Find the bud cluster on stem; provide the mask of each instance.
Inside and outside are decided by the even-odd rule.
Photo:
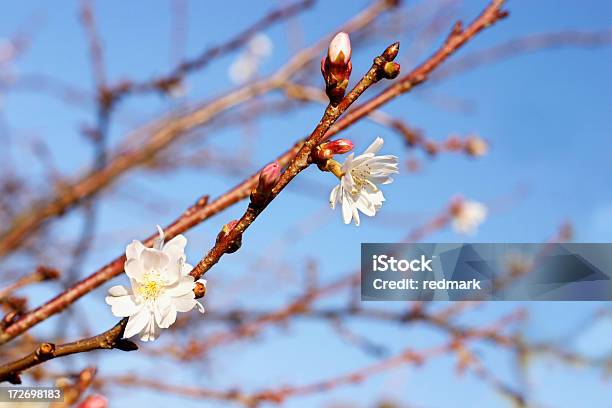
[[[328,55],[321,60],[321,69],[326,85],[326,92],[332,105],[335,106],[342,100],[345,94],[352,69],[351,56],[351,45],[349,35],[344,32],[339,32],[331,41],[328,50]]]

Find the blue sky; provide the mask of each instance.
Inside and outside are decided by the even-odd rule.
[[[307,260],[318,257],[321,281],[332,281],[358,266],[360,242],[397,242],[412,228],[432,218],[456,192],[491,205],[493,213],[471,240],[485,242],[540,242],[554,235],[562,221],[571,221],[578,242],[609,242],[612,235],[612,191],[607,187],[612,166],[612,102],[612,47],[582,48],[569,47],[526,54],[431,83],[390,103],[384,110],[439,140],[450,134],[477,134],[490,141],[490,154],[476,161],[460,155],[442,154],[434,159],[406,150],[396,134],[366,121],[343,133],[355,142],[357,152],[364,149],[377,135],[386,138],[384,152],[398,155],[403,160],[416,156],[424,166],[418,174],[405,171],[384,191],[388,201],[378,217],[364,220],[360,228],[342,225],[340,214],[327,209],[327,198],[335,180],[311,168],[278,198],[250,229],[239,252],[223,259],[208,275],[211,288],[208,310],[238,307],[261,309],[281,305],[300,292],[299,276]],[[307,383],[339,374],[377,361],[340,340],[327,325],[305,319],[284,330],[273,328],[254,344],[238,344],[220,349],[193,370],[169,370],[169,381],[223,388],[242,384],[249,390],[286,382]],[[151,234],[156,224],[166,224],[204,192],[216,196],[240,181],[240,177],[187,168],[164,175],[139,171],[122,178],[100,208],[100,238],[82,273],[86,274],[121,252],[129,240]],[[39,93],[16,91],[3,95],[2,132],[25,177],[44,190],[41,165],[19,142],[35,136],[45,138],[58,168],[69,175],[86,168],[91,148],[79,133],[83,124],[93,123],[93,106],[74,107]],[[0,17],[0,37],[9,36],[26,21],[33,43],[15,65],[19,74],[41,73],[91,91],[92,76],[76,1],[60,2],[30,1],[8,3]],[[96,2],[96,19],[103,41],[107,72],[112,83],[126,77],[145,79],[172,67],[170,7],[167,1],[112,1]],[[441,359],[423,367],[398,369],[357,386],[347,386],[325,396],[291,400],[286,407],[316,407],[323,401],[358,401],[363,407],[385,395],[423,407],[460,406],[499,406],[503,401],[471,375],[455,376],[452,359]],[[528,34],[566,30],[592,31],[610,28],[611,3],[598,1],[564,2],[552,1],[509,1],[510,17],[480,35],[456,57]],[[294,114],[265,117],[253,130],[238,126],[219,132],[201,132],[202,144],[230,154],[250,130],[256,137],[250,170],[255,170],[309,132],[322,114],[321,106],[309,105]],[[187,79],[188,95],[180,102],[155,95],[125,100],[110,132],[114,146],[128,131],[180,103],[208,100],[233,87],[226,72],[239,50]],[[193,55],[204,47],[228,38],[278,2],[188,2],[185,55]],[[534,399],[546,406],[567,407],[582,406],[581,397],[588,392],[592,408],[610,406],[609,385],[600,381],[600,374],[540,360],[533,368]],[[530,338],[561,340],[600,304],[568,302],[562,303],[491,303],[465,317],[470,324],[481,324],[522,305],[533,313],[524,330]],[[262,63],[261,76],[271,72],[289,58],[296,46],[310,44],[365,6],[366,1],[322,2],[299,18],[301,44],[288,44],[288,25],[279,24],[266,31],[274,43],[273,54]],[[424,330],[351,320],[349,327],[397,351],[408,345],[426,346],[434,335]],[[189,232],[189,259],[195,262],[212,244],[221,225],[244,211],[242,203]],[[164,371],[172,362],[111,353],[101,356],[101,373]],[[375,42],[353,45],[353,77],[366,70],[373,55],[394,40],[402,41],[402,50],[412,48],[409,33],[399,37],[383,32]],[[578,348],[592,352],[611,352],[612,322],[602,321],[571,341]],[[77,305],[100,331],[115,321],[102,298],[110,283]],[[130,402],[162,407],[171,398],[148,391],[126,394],[120,390],[115,393],[117,407]],[[513,370],[506,356],[484,346],[480,351],[490,366],[513,383]],[[64,240],[77,235],[80,224],[80,215],[74,212],[57,223],[52,231]],[[484,7],[485,1],[468,1],[452,9],[452,16],[468,21]],[[445,229],[425,238],[431,242],[459,242],[467,239]],[[231,287],[253,273],[254,291],[236,297]],[[314,228],[286,245],[288,227],[312,224]],[[468,113],[441,107],[435,100],[458,101],[471,107]],[[273,254],[277,261],[247,273],[263,254]],[[443,40],[437,37],[422,54],[409,56],[419,62]],[[57,288],[49,286],[32,291],[43,300]],[[295,279],[279,284],[274,280],[286,269]],[[134,195],[151,205],[161,203],[161,208],[144,210]],[[25,267],[27,260],[12,259],[10,266]],[[52,320],[37,329],[43,334],[55,324]],[[205,404],[184,400],[186,406],[218,406]],[[378,307],[397,309],[403,305],[387,304]],[[58,259],[59,267],[69,262]]]

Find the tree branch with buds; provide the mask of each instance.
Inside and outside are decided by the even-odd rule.
[[[19,375],[22,371],[28,369],[52,359],[99,349],[118,349],[124,351],[132,351],[138,348],[133,342],[122,338],[128,319],[123,319],[112,328],[98,335],[88,338],[69,343],[58,345],[51,343],[42,343],[30,354],[16,361],[0,366],[0,382],[8,381],[14,384],[21,383]]]
[[[337,112],[343,112],[355,100],[344,98],[346,106],[328,107],[332,114],[316,128],[309,146],[304,150],[304,142],[300,140],[290,149],[277,158],[279,166],[285,166],[301,151],[301,157],[292,168],[286,170],[277,186],[283,186],[307,165],[313,148],[356,122],[381,106],[426,80],[427,76],[451,55],[481,31],[497,22],[507,14],[501,10],[504,0],[493,0],[476,19],[463,29],[461,24],[456,24],[445,42],[429,59],[370,100],[347,112],[339,121]],[[42,321],[61,311],[81,297],[123,271],[126,256],[120,256],[38,308],[26,314],[6,328],[0,335],[0,344],[5,343]],[[189,229],[250,195],[259,180],[259,171],[210,203],[207,197],[203,197],[196,203],[163,230],[168,240]],[[224,240],[214,246],[209,254],[194,268],[193,276],[202,276],[230,247],[230,242],[240,239],[245,226],[250,224],[258,212],[254,210],[248,210],[240,228],[233,228]],[[348,27],[362,26],[373,19],[372,14],[380,12],[386,8],[377,3],[375,8],[359,16]],[[310,57],[313,49],[309,49],[278,72],[284,76],[287,71],[291,71],[305,59]],[[100,172],[91,186],[94,192],[99,188],[98,182],[105,186],[109,181],[104,172]],[[127,167],[120,165],[117,172],[112,170],[112,178],[121,173]],[[154,235],[144,241],[146,245],[153,245]],[[375,70],[380,76],[380,66]],[[380,63],[390,62],[383,59]]]

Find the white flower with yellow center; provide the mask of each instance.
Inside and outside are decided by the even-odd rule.
[[[185,262],[184,250],[188,239],[180,234],[165,244],[163,231],[158,227],[160,235],[153,248],[147,248],[139,241],[134,240],[126,249],[126,261],[123,267],[131,282],[131,290],[121,285],[111,287],[106,298],[106,303],[110,305],[112,313],[118,317],[129,317],[124,333],[124,338],[130,338],[138,334],[142,341],[155,340],[159,335],[161,329],[170,327],[176,320],[177,312],[187,312],[197,307],[200,312],[204,313],[204,307],[196,300],[193,290],[195,286],[194,278],[188,274],[194,268]],[[201,281],[205,286],[206,280]]]
[[[339,176],[340,184],[333,189],[330,195],[330,208],[335,209],[336,203],[341,203],[344,223],[349,224],[353,218],[356,225],[360,225],[359,211],[368,216],[374,216],[385,200],[384,195],[377,185],[390,184],[393,180],[389,175],[398,173],[398,157],[391,155],[375,156],[384,143],[384,139],[378,137],[363,153],[355,158],[353,153],[349,155],[341,167]]]

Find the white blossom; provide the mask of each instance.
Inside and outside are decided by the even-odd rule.
[[[255,77],[264,59],[269,56],[272,52],[273,47],[272,42],[268,36],[262,33],[258,33],[248,41],[245,51],[239,55],[230,65],[228,71],[229,76],[232,81],[237,84],[241,84],[249,81]]]
[[[181,234],[164,244],[165,237],[162,230],[158,225],[159,236],[156,240],[153,248],[147,248],[139,241],[134,240],[126,249],[126,261],[123,268],[130,279],[131,290],[121,285],[111,287],[106,298],[106,303],[110,305],[112,313],[118,317],[129,317],[124,333],[125,339],[138,335],[142,341],[154,340],[159,336],[160,330],[171,326],[176,320],[177,312],[187,312],[197,307],[200,312],[204,313],[204,307],[196,300],[193,290],[195,286],[194,278],[189,273],[193,267],[186,262],[184,250],[188,240]],[[206,284],[206,280],[202,280],[202,284]]]
[[[457,233],[471,235],[475,234],[480,224],[486,219],[487,213],[487,207],[482,203],[474,201],[461,201],[452,212],[452,224],[454,229]]]
[[[232,81],[237,84],[241,84],[246,82],[253,78],[256,74],[258,70],[259,64],[258,59],[248,54],[244,54],[237,57],[231,64],[229,68],[229,76]]]
[[[389,176],[398,172],[398,157],[391,155],[375,156],[385,141],[379,137],[362,154],[356,157],[351,153],[346,159],[341,168],[340,184],[332,190],[330,196],[330,206],[334,210],[337,202],[341,204],[344,223],[349,224],[353,219],[357,227],[360,223],[359,211],[368,216],[374,216],[385,200],[384,195],[377,185],[389,184],[394,180]]]
[[[267,35],[262,33],[257,33],[254,37],[250,39],[247,46],[250,53],[261,58],[269,56],[271,54],[273,47],[272,41],[270,39]]]

